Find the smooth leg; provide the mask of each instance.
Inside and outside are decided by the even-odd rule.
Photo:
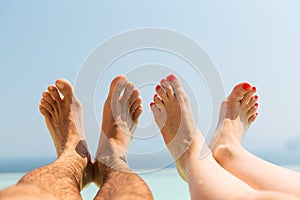
[[[257,107],[254,106],[258,97],[254,95],[253,90],[247,87],[247,83],[242,83],[237,85],[227,99],[222,103],[219,126],[212,142],[211,147],[212,148],[214,157],[222,167],[254,188],[261,190],[270,190],[288,193],[300,198],[300,174],[296,172],[274,165],[257,157],[246,150],[240,144],[245,131],[250,124],[255,120],[256,116],[255,112]]]
[[[203,148],[209,149],[206,145],[203,137],[196,126],[192,115],[190,102],[183,89],[179,80],[173,75],[171,75],[162,80],[160,86],[155,88],[158,94],[154,96],[154,103],[151,103],[151,107],[157,124],[160,129],[165,142],[170,152],[176,160],[176,164],[179,173],[182,178],[187,181],[189,185],[190,193],[192,199],[224,200],[228,199],[229,200],[239,199],[243,200],[252,199],[258,200],[267,199],[277,200],[282,199],[297,199],[294,197],[283,193],[268,191],[259,191],[254,189],[238,178],[234,176],[221,167],[212,156],[212,153],[208,153],[205,157],[201,157],[200,154]],[[178,135],[180,135],[180,140],[177,140]],[[175,148],[173,146],[177,146],[179,150]],[[181,138],[181,136],[186,136],[185,138]],[[177,153],[179,152],[183,153],[180,155]],[[177,160],[175,156],[179,156]],[[181,151],[187,149],[183,152]]]

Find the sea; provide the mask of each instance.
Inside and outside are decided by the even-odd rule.
[[[179,176],[175,168],[167,168],[161,170],[152,172],[144,173],[139,173],[139,174],[149,186],[153,194],[155,200],[164,200],[168,199],[177,200],[183,200],[190,199],[189,193],[188,186]],[[0,173],[0,190],[13,185],[26,173]],[[84,200],[93,199],[99,189],[96,185],[90,184],[88,187],[81,191],[82,196]],[[292,166],[284,166],[284,167],[300,172],[300,165],[294,165]]]

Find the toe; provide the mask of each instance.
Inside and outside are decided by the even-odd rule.
[[[172,74],[167,77],[167,80],[170,84],[171,85],[175,95],[179,101],[183,101],[185,99],[184,96],[185,98],[185,93],[183,89],[182,85],[179,79],[173,74]]]
[[[248,111],[248,117],[249,117],[256,113],[256,112],[258,108],[258,103],[254,103],[256,104]]]
[[[43,95],[43,99],[49,103],[50,105],[54,105],[55,103],[55,101],[51,95],[48,91],[44,92],[43,91],[42,97]]]
[[[130,113],[132,117],[133,115],[133,114],[137,109],[140,105],[141,107],[142,102],[142,98],[140,97],[138,97],[135,102],[134,102],[130,108]]]
[[[253,95],[250,99],[248,104],[247,105],[247,109],[250,109],[251,108],[256,104],[258,100],[258,96],[256,94],[254,97]]]
[[[121,99],[121,101],[126,102],[128,102],[133,93],[134,87],[133,83],[127,83],[125,87],[125,89],[123,95]]]
[[[72,100],[73,94],[73,88],[70,82],[64,79],[58,79],[55,84],[56,84],[56,86],[61,93],[64,97],[64,99]]]
[[[52,115],[41,105],[40,104],[39,109],[41,113],[45,118],[48,118]]]
[[[142,104],[141,106],[140,104],[133,114],[132,119],[135,124],[139,123],[138,122],[138,120],[143,110]]]
[[[171,98],[170,99],[174,97],[174,92],[172,88],[172,87],[168,81],[164,81],[166,82],[161,83],[161,85],[164,90],[167,97],[167,98]]]
[[[134,89],[131,96],[129,100],[129,107],[131,108],[135,101],[139,98],[140,92],[138,89]]]
[[[150,105],[152,111],[154,115],[155,119],[158,119],[161,114],[161,112],[157,105],[155,103],[151,102]]]
[[[42,99],[40,103],[41,106],[45,109],[52,115],[54,114],[54,109],[46,100]]]
[[[231,101],[237,102],[241,100],[246,93],[251,89],[251,85],[248,83],[244,82],[242,83],[241,83],[235,86],[232,92],[229,96],[228,99]]]
[[[241,105],[245,107],[246,106],[247,106],[253,96],[253,95],[257,92],[253,90],[249,90],[243,97],[241,101]]]
[[[248,120],[248,123],[253,123],[256,119],[258,115],[258,113],[254,113],[256,114],[251,115]]]
[[[155,104],[159,105],[163,105],[164,104],[161,98],[156,94],[155,94],[153,98]]]
[[[122,90],[123,90],[127,83],[127,78],[125,76],[121,75],[120,75],[116,77],[115,77],[111,83],[110,88],[109,96],[114,99],[118,98],[116,99],[118,100],[119,98]]]
[[[58,91],[56,87],[52,85],[51,84],[48,88],[48,90],[51,95],[54,99],[55,100],[58,102],[61,102],[61,98]]]

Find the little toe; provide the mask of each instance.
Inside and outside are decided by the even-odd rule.
[[[55,101],[60,102],[61,102],[61,98],[58,91],[56,87],[52,85],[51,84],[48,88],[48,90],[52,97],[53,97]]]
[[[248,123],[252,123],[257,119],[258,113],[254,113],[256,114],[251,115],[248,120]]]
[[[244,96],[244,95],[250,91],[251,87],[252,86],[248,83],[244,82],[242,83],[241,83],[235,86],[233,90],[229,96],[228,99],[231,101],[237,102],[241,100]]]
[[[61,93],[64,97],[65,100],[65,98],[67,99],[71,101],[72,101],[73,93],[73,88],[70,82],[64,79],[58,79],[56,82],[56,86]]]

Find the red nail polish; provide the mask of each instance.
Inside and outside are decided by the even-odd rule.
[[[246,83],[242,85],[242,88],[247,91],[251,88],[250,84]]]
[[[166,81],[167,80],[163,79],[162,78],[161,83],[165,83]]]
[[[252,87],[252,90],[255,91],[256,91],[256,87]]]
[[[152,101],[150,104],[150,106],[151,108],[154,104]]]
[[[258,96],[256,95],[253,97],[256,99],[258,99]]]
[[[258,113],[256,113],[256,116],[258,116]]]
[[[157,85],[156,88],[156,90],[159,90],[161,88],[160,85]]]
[[[176,80],[176,76],[173,74],[172,74],[168,76],[167,79],[168,81],[172,82]]]
[[[158,97],[158,94],[156,94],[155,93],[154,98]]]
[[[258,107],[258,103],[255,103],[255,107]]]

